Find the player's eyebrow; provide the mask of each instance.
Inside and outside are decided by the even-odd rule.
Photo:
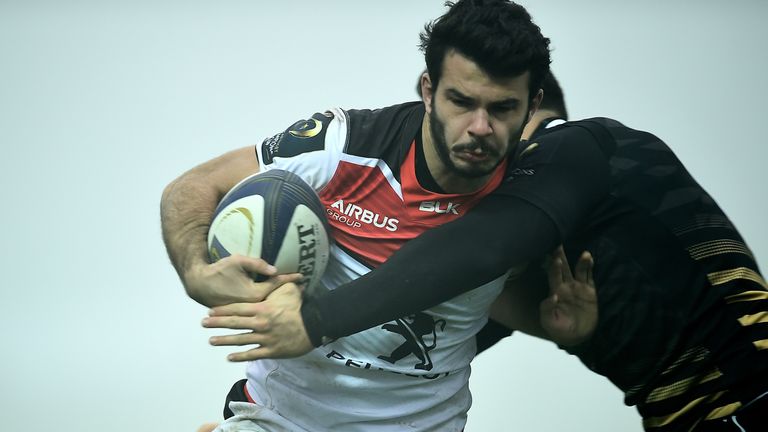
[[[473,103],[477,101],[473,98],[453,88],[446,89],[446,95],[450,98],[461,101]],[[514,108],[520,103],[520,99],[516,97],[511,97],[503,99],[491,102],[489,105],[495,107],[505,107]]]
[[[447,96],[448,96],[452,98],[467,101],[473,101],[474,99],[453,88],[451,88],[446,90]]]

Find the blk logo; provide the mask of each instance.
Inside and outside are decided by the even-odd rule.
[[[443,204],[439,201],[424,201],[420,203],[419,209],[420,211],[437,213],[438,214],[443,214],[450,213],[458,215],[459,214],[457,208],[461,205],[450,202]]]

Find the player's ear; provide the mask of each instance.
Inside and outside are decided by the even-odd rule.
[[[529,108],[528,116],[526,122],[530,121],[533,117],[538,109],[544,97],[544,93],[543,89],[539,89],[535,97],[531,101]]]
[[[433,96],[432,85],[431,80],[427,71],[424,71],[421,76],[420,84],[421,88],[421,94],[423,103],[424,101],[426,111],[428,114],[431,113],[432,100]]]

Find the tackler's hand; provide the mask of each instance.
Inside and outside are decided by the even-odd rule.
[[[259,345],[249,350],[230,354],[228,360],[238,362],[269,358],[284,358],[297,357],[307,353],[313,349],[301,316],[302,295],[300,287],[293,283],[288,283],[276,289],[263,302],[233,304],[212,308],[208,317],[203,320],[202,325],[207,328],[220,328],[246,330],[248,331],[240,334],[211,337],[210,343],[215,346],[236,346]]]
[[[582,253],[572,275],[567,259],[561,246],[554,253],[547,269],[550,291],[549,296],[539,304],[541,325],[553,341],[563,346],[573,346],[581,343],[589,339],[597,326],[598,318],[598,308],[595,285],[592,274],[594,261],[590,253],[586,251]]]

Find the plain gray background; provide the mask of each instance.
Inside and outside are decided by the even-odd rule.
[[[198,325],[206,309],[187,299],[166,257],[160,235],[158,205],[162,188],[184,170],[230,149],[257,143],[299,119],[330,107],[373,108],[414,99],[414,85],[424,63],[416,47],[423,23],[443,13],[442,1],[284,1],[280,2],[234,1],[0,1],[0,178],[2,185],[1,298],[0,416],[5,430],[46,431],[192,431],[202,422],[219,419],[224,394],[243,373],[243,365],[226,363],[227,349],[207,346],[209,332]],[[768,40],[767,1],[608,1],[529,0],[524,3],[552,42],[554,69],[566,91],[571,117],[610,116],[663,137],[737,224],[761,263],[768,257],[768,235],[764,229],[768,150],[762,141],[768,70],[763,44]],[[621,393],[549,343],[516,335],[476,359],[471,385],[475,399],[466,431],[641,431],[640,421],[634,409],[623,406]]]

